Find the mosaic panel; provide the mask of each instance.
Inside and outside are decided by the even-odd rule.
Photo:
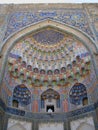
[[[5,37],[6,38],[11,34],[16,31],[19,30],[19,29],[31,24],[38,23],[40,21],[47,20],[45,19],[50,19],[66,24],[73,26],[74,26],[79,29],[86,33],[92,37],[94,40],[94,37],[92,33],[88,23],[86,14],[85,13],[82,9],[75,9],[71,10],[73,9],[67,10],[69,9],[62,9],[64,8],[57,10],[56,9],[48,10],[44,10],[32,12],[16,12],[12,14],[11,15],[9,19],[10,19],[8,23],[8,25]]]
[[[74,85],[71,89],[69,94],[70,98],[70,101],[72,104],[79,105],[81,104],[83,99],[86,98],[87,98],[87,94],[86,87],[82,84],[78,83]]]
[[[27,105],[31,103],[31,94],[28,88],[26,87],[24,87],[26,86],[22,84],[20,85],[19,85],[14,88],[13,95],[13,100],[15,100],[19,102],[20,104],[24,106],[25,105]]]
[[[0,14],[0,39],[2,42],[5,34],[5,33],[7,25],[7,20],[8,16],[3,14]],[[0,46],[2,43],[1,41]]]
[[[37,33],[34,34],[33,37],[38,43],[41,43],[47,45],[45,44],[49,45],[56,44],[60,42],[64,37],[64,34],[60,32],[53,29],[47,28],[43,30],[41,30]]]
[[[25,114],[25,111],[16,109],[14,108],[9,108],[9,106],[6,110],[6,112],[17,115],[22,116],[26,115]]]
[[[98,39],[98,7],[94,5],[90,5],[86,8],[88,8],[91,19],[92,23],[92,26],[97,39]]]

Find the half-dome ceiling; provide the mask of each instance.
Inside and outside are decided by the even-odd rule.
[[[34,34],[33,35],[34,40],[39,43],[46,45],[51,45],[56,44],[62,41],[65,35],[61,32],[55,29],[48,27],[50,28],[43,29],[38,32]]]
[[[32,33],[32,34],[26,36],[17,42],[11,51],[9,55],[8,62],[9,68],[8,68],[10,72],[15,78],[19,78],[25,81],[27,80],[31,82],[33,78],[34,82],[40,83],[38,82],[42,81],[49,81],[53,80],[53,82],[56,82],[57,80],[61,80],[61,83],[65,82],[65,79],[69,78],[72,79],[76,78],[77,76],[81,75],[86,72],[90,69],[90,57],[89,53],[85,47],[81,42],[71,35],[63,32],[60,30],[54,29],[56,28],[47,27]]]

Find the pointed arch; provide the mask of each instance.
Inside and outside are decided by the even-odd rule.
[[[60,108],[60,94],[58,92],[51,88],[48,89],[41,94],[41,107],[42,109],[45,108],[46,105],[46,110],[48,113],[49,108],[50,110],[51,108],[54,113],[54,105],[56,110],[56,108]],[[56,101],[54,103],[53,99],[54,100]],[[53,101],[53,105],[51,102]],[[49,102],[46,101],[47,99],[48,101]]]
[[[50,97],[50,98],[54,98],[55,99],[60,98],[60,94],[56,91],[53,89],[50,88],[48,89],[41,94],[41,98],[44,99],[45,98],[46,99]]]
[[[2,55],[2,58],[0,59],[1,61],[1,70],[0,77],[2,77],[0,80],[0,85],[2,82],[3,76],[4,76],[6,63],[7,63],[8,55],[10,51],[18,40],[31,33],[34,32],[39,29],[42,28],[49,26],[56,28],[65,32],[69,33],[69,34],[74,36],[80,40],[88,50],[90,53],[92,61],[95,71],[95,72],[98,77],[98,72],[96,66],[94,57],[93,53],[98,53],[98,49],[95,43],[94,42],[87,34],[76,28],[68,25],[63,24],[59,22],[48,19],[43,21],[42,21],[36,24],[32,24],[14,33],[4,41],[3,46],[2,46],[0,51],[0,55]]]

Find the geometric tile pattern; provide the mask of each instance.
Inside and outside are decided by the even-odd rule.
[[[31,103],[31,95],[29,89],[22,84],[20,85],[19,85],[14,88],[13,95],[13,100],[15,100],[19,102],[22,106],[27,105]]]
[[[40,32],[34,34],[33,37],[38,43],[41,43],[47,45],[51,45],[59,43],[64,37],[64,34],[54,30],[50,29],[46,28],[48,29],[41,30]]]
[[[90,28],[87,20],[87,16],[83,10],[81,9],[67,9],[63,8],[61,9],[57,9],[59,10],[53,9],[51,9],[47,10],[49,9],[42,11],[42,10],[39,12],[16,12],[12,14],[9,18],[9,20],[6,33],[5,35],[5,39],[10,35],[16,31],[19,30],[24,27],[28,25],[37,23],[44,20],[49,19],[54,20],[60,22],[64,24],[67,24],[75,27],[81,30],[86,33],[94,39],[93,33],[92,32]]]
[[[79,83],[78,83],[74,85],[71,89],[69,94],[70,100],[71,103],[77,105],[78,105],[82,104],[82,100],[85,98],[87,98],[87,93],[86,88],[83,84]]]

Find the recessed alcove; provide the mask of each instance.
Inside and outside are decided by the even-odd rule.
[[[12,106],[18,108],[19,104],[19,102],[17,100],[13,100],[12,102]]]
[[[54,105],[48,105],[46,109],[46,112],[55,112]]]

